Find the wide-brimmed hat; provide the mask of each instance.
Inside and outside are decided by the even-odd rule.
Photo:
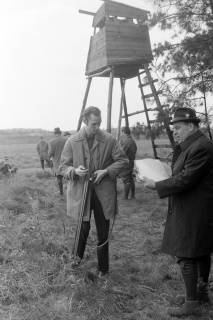
[[[174,115],[171,121],[170,120],[170,124],[173,124],[177,122],[188,122],[199,123],[201,121],[196,115],[196,113],[194,109],[187,107],[180,107],[175,110]]]
[[[54,128],[54,134],[61,134],[61,131],[59,127],[55,127],[57,128]]]

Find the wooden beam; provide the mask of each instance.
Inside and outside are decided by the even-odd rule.
[[[144,65],[144,69],[146,73],[149,83],[150,81],[150,85],[152,92],[153,92],[156,103],[159,110],[163,116],[164,124],[168,137],[172,146],[174,147],[175,145],[174,138],[170,129],[169,124],[169,120],[167,119],[167,115],[165,113],[163,109],[157,92],[155,86],[153,82],[152,84],[152,78],[149,69],[148,65]]]
[[[83,113],[85,109],[86,105],[89,92],[92,80],[92,78],[89,78],[87,84],[85,95],[83,101],[81,112],[78,123],[77,130],[78,131],[80,130],[83,118],[82,115],[83,117]]]
[[[153,97],[154,97],[155,99],[156,95],[162,94],[162,90],[158,90],[160,91],[153,92],[149,94],[145,95],[144,94],[145,99],[147,99]]]
[[[111,70],[111,68],[107,68],[102,71],[95,73],[92,74],[87,77],[88,78],[96,77],[100,76],[104,76],[103,75],[110,72]]]
[[[115,69],[111,68],[110,77],[109,86],[108,97],[107,114],[107,132],[111,133],[111,118],[112,106],[112,102],[113,86],[114,74],[114,70]]]
[[[142,86],[143,87],[148,86],[149,85],[150,87],[150,83],[148,81],[147,83],[143,83]],[[152,83],[153,81],[153,83],[158,82],[158,79],[153,79]]]
[[[118,122],[117,135],[117,140],[121,139],[120,138],[121,128],[122,118],[125,116],[122,116],[123,112],[123,97],[124,91],[122,90],[121,94],[120,105],[119,118]]]
[[[147,109],[147,105],[144,92],[141,79],[139,70],[138,72],[138,77],[139,87],[141,92],[141,96],[143,103],[144,108],[147,121],[147,125],[151,135],[150,138],[151,136],[151,142],[154,155],[154,157],[157,159],[158,158],[156,149],[153,136],[151,133],[152,133],[152,130],[149,118],[149,115]]]
[[[88,11],[83,10],[79,10],[79,13],[88,15],[95,16],[95,13]]]
[[[145,73],[147,72],[144,70],[142,71],[141,72],[140,70],[139,75],[141,75]],[[149,68],[149,71],[151,71],[151,68]]]
[[[123,108],[124,112],[125,124],[126,127],[129,127],[128,113],[127,110],[126,98],[125,91],[125,80],[121,78],[120,79],[121,88],[123,99]]]
[[[133,116],[138,114],[146,112],[144,111],[146,110],[141,110],[139,111],[133,112],[128,114],[128,117]],[[155,111],[159,111],[158,110],[157,108],[150,109],[152,108],[147,108],[147,111],[153,111],[151,112]],[[122,117],[123,118],[125,118],[124,114]]]
[[[137,114],[139,114],[145,112],[145,110],[140,110],[142,111],[138,111],[131,113],[130,113],[127,115],[128,117],[133,116]],[[123,115],[122,118],[125,118],[125,115]]]
[[[171,144],[155,144],[155,147],[158,148],[172,148]]]

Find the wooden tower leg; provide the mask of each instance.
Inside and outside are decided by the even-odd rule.
[[[107,132],[111,133],[111,120],[112,104],[112,100],[113,88],[114,72],[113,68],[111,68],[110,75],[109,87],[108,96],[107,114]]]
[[[77,130],[78,131],[80,130],[82,122],[82,119],[83,113],[85,109],[87,101],[90,88],[92,80],[92,76],[91,78],[88,78],[88,79],[85,95],[83,101],[82,107],[78,123]]]
[[[121,94],[120,107],[119,116],[118,123],[117,136],[117,140],[121,139],[120,138],[121,130],[121,126],[123,111],[123,102],[124,90],[121,90]],[[120,80],[121,81],[122,81],[121,77]]]
[[[123,98],[123,106],[124,112],[125,122],[125,126],[128,127],[129,127],[129,123],[127,109],[126,99],[125,92],[125,79],[122,79],[121,77],[120,81],[121,85],[121,89]]]

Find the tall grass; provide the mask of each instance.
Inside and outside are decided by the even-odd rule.
[[[96,247],[96,233],[93,219],[84,260],[78,269],[74,270],[70,266],[72,244],[76,225],[72,219],[66,216],[66,198],[59,195],[54,177],[49,170],[43,171],[39,169],[39,161],[34,159],[34,145],[28,145],[26,149],[22,146],[14,146],[8,149],[14,156],[20,164],[20,169],[14,177],[0,181],[0,319],[5,320],[123,320],[146,320],[155,319],[165,320],[170,319],[167,314],[166,309],[173,302],[172,297],[184,292],[180,273],[174,258],[161,254],[161,244],[166,214],[167,201],[160,200],[155,193],[147,190],[140,184],[136,183],[136,200],[122,200],[123,185],[118,180],[119,211],[110,240],[110,273],[107,278],[99,279],[95,276],[97,266]],[[147,141],[138,141],[138,157],[153,156]],[[204,319],[213,319],[213,309],[204,309]]]

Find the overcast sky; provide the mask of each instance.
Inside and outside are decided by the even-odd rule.
[[[82,9],[95,12],[102,5],[102,1],[96,0],[0,0],[0,104],[1,110],[0,129],[9,128],[41,128],[51,130],[58,125],[63,130],[76,129],[78,119],[87,82],[84,74],[90,37],[93,31],[92,26],[92,17],[78,13],[78,9]],[[103,114],[103,127],[106,127],[106,114],[108,79],[94,78],[88,101],[88,105],[100,106]],[[141,104],[139,89],[135,80],[130,80],[127,86],[127,100],[130,111],[135,111],[139,109]],[[116,79],[113,96],[113,110],[112,125],[116,127],[118,120],[120,90],[118,81]],[[123,0],[122,2],[139,8],[153,10],[150,0]],[[133,122],[140,121],[139,116],[131,121]]]

